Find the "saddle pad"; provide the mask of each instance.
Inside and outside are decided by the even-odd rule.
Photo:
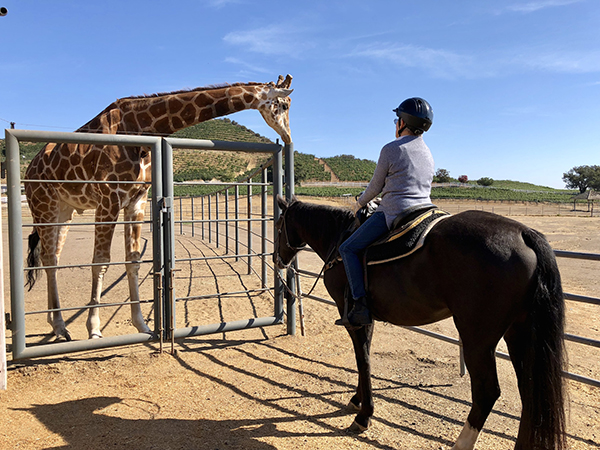
[[[367,248],[366,253],[366,259],[367,265],[381,264],[408,256],[416,251],[423,246],[426,237],[430,230],[440,221],[450,216],[450,214],[436,208],[427,211],[398,229],[394,230],[384,238],[376,242]]]

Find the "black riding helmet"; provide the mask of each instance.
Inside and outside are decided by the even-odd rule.
[[[418,134],[428,131],[432,124],[433,120],[433,112],[430,104],[424,99],[418,97],[414,97],[404,100],[399,106],[399,107],[393,110],[399,118],[403,119],[407,127]]]

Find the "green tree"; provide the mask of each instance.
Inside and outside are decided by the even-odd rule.
[[[491,178],[487,177],[483,177],[477,180],[477,184],[483,186],[491,186],[494,182],[495,181]]]
[[[581,194],[588,189],[600,190],[600,166],[596,165],[590,166],[586,165],[574,167],[564,174],[562,178],[565,183],[567,188],[572,189],[578,189]]]
[[[441,168],[436,171],[433,181],[440,183],[446,183],[452,181],[452,178],[451,178],[448,170]]]

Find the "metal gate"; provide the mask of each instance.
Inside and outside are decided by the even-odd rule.
[[[283,194],[283,172],[282,155],[284,147],[278,144],[235,143],[231,142],[137,136],[10,130],[5,130],[6,149],[10,278],[12,348],[13,360],[156,341],[169,340],[173,342],[176,338],[282,324],[284,320],[283,295],[281,272],[274,268],[273,285],[268,288],[273,298],[273,314],[265,317],[255,317],[206,325],[197,325],[176,329],[175,306],[176,302],[174,278],[175,266],[175,225],[173,177],[173,148],[253,152],[264,152],[273,154],[273,174],[272,191],[273,217],[263,218],[263,223],[273,220],[273,230],[280,213],[275,196]],[[153,333],[133,333],[94,339],[31,345],[27,344],[26,316],[31,315],[47,314],[53,310],[25,310],[24,269],[24,246],[23,229],[32,230],[32,222],[24,223],[23,214],[22,183],[29,182],[20,178],[20,147],[22,142],[41,142],[108,145],[142,146],[151,148],[152,168],[151,197],[151,220],[142,222],[151,230],[152,259],[137,261],[151,266],[152,289],[148,299],[139,301],[149,305],[154,324]],[[288,314],[288,332],[295,333],[294,314]],[[93,226],[94,221],[70,222],[70,227]],[[63,310],[83,312],[91,307],[78,305]],[[286,175],[288,180],[293,180],[293,162],[287,165]],[[286,157],[293,159],[293,145],[285,145]],[[124,303],[99,304],[94,307],[111,307],[130,304]],[[293,195],[293,188],[286,187],[286,197]],[[125,265],[124,261],[108,263],[112,265]],[[64,180],[49,180],[55,183],[64,183]],[[60,269],[71,267],[67,265],[56,267]],[[290,300],[288,307],[293,309],[294,305]],[[128,182],[114,181],[123,185]]]

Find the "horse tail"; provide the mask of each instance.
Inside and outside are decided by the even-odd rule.
[[[554,253],[548,242],[542,234],[532,229],[523,232],[523,240],[537,255],[537,267],[534,275],[536,279],[533,288],[532,302],[529,314],[531,327],[528,332],[530,336],[530,353],[524,361],[523,376],[528,387],[521,392],[524,410],[522,417],[530,417],[530,449],[566,449],[565,416],[564,406],[565,394],[562,374],[566,360],[564,341],[565,305],[560,275]]]
[[[39,245],[40,238],[38,232],[34,229],[28,238],[28,246],[29,248],[27,258],[27,265],[29,268],[41,266],[40,252]],[[27,270],[27,281],[25,285],[28,289],[29,292],[33,287],[38,277],[39,273],[39,269]]]

